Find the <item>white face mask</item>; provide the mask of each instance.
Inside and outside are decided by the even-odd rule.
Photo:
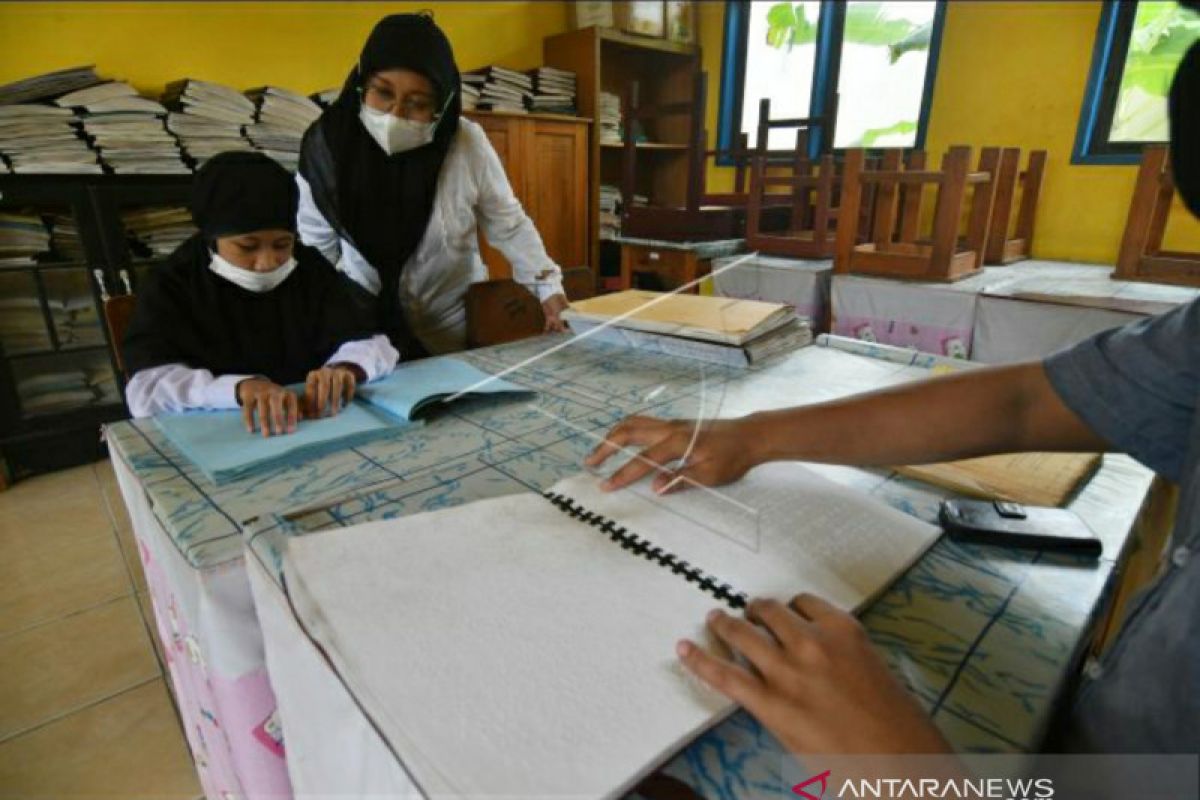
[[[359,117],[366,130],[385,152],[390,155],[409,151],[428,144],[433,141],[437,122],[418,122],[400,118],[389,112],[380,111],[362,103]]]
[[[267,272],[260,272],[239,267],[231,263],[216,253],[213,253],[209,268],[216,274],[245,290],[257,293],[264,293],[273,290],[285,281],[295,269],[297,262],[293,256],[274,270]]]

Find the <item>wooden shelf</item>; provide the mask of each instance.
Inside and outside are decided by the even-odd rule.
[[[694,77],[700,66],[700,48],[695,44],[686,44],[631,34],[609,28],[588,27],[549,36],[543,41],[543,64],[574,72],[577,77],[577,106],[580,114],[595,119],[599,116],[599,96],[604,91],[623,97],[631,82],[638,81],[640,96],[648,103],[676,103],[691,100]],[[653,197],[669,205],[679,205],[686,192],[687,174],[686,144],[690,133],[683,121],[659,120],[657,125],[645,131],[653,141],[638,145],[638,193]],[[617,183],[623,144],[599,142],[599,131],[593,122],[590,146],[588,239],[599,288],[601,275],[599,204],[599,183]]]
[[[539,112],[531,112],[527,113],[495,111],[480,109],[463,110],[463,115],[469,118],[481,117],[531,119],[540,120],[587,123],[591,124],[592,118],[575,115],[555,114]]]
[[[654,50],[665,53],[688,57],[698,56],[700,51],[698,45],[681,43],[658,38],[629,34],[619,30],[610,28],[596,28],[596,33],[602,42],[607,42],[623,46]]]
[[[642,151],[657,151],[680,152],[686,152],[687,148],[686,144],[660,142],[639,142],[635,145],[637,150]],[[624,148],[624,143],[615,143],[601,142],[600,147],[605,150],[619,152]]]

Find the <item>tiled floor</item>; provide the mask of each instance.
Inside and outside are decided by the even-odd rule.
[[[0,694],[0,800],[73,797],[162,798],[188,800],[202,795],[157,654],[152,612],[131,529],[110,463],[99,463],[21,482],[0,495]]]

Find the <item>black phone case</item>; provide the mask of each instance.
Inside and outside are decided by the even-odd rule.
[[[1019,518],[1003,515],[993,501],[947,500],[942,503],[939,517],[942,525],[953,540],[988,545],[1067,552],[1097,557],[1102,553],[1102,543],[1077,515],[1066,509],[1026,506],[1018,506],[1025,516]]]

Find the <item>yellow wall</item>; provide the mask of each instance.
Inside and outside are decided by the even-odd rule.
[[[307,93],[342,84],[373,24],[385,14],[430,8],[451,39],[462,70],[495,63],[522,69],[541,64],[542,38],[567,29],[567,11],[564,2],[520,2],[46,2],[8,2],[0,4],[0,83],[63,67],[94,62],[102,76],[128,80],[142,92],[158,93],[166,82],[183,77],[206,79],[244,88],[273,83]]]
[[[950,2],[943,35],[926,148],[932,154],[939,154],[952,144],[1016,146],[1050,151],[1037,217],[1034,247],[1036,257],[1103,263],[1115,262],[1136,173],[1136,166],[1070,165],[1070,159],[1088,75],[1101,6],[1099,2]],[[712,76],[709,107],[709,136],[715,136],[724,4],[705,5],[701,11],[705,69]],[[1179,207],[1173,212],[1166,243],[1178,249],[1200,250],[1200,224]],[[728,175],[712,175],[717,186],[728,181]]]

